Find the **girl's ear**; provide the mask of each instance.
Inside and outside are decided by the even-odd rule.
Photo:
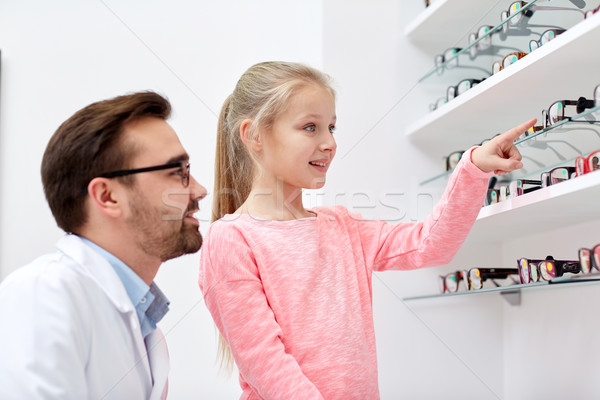
[[[253,135],[252,128],[251,130],[253,121],[250,119],[245,119],[240,125],[240,131],[239,133],[242,141],[247,147],[255,152],[259,152],[262,148],[262,144],[261,139],[259,134],[255,133]]]

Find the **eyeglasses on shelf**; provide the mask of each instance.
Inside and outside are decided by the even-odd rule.
[[[576,175],[580,176],[594,171],[600,169],[600,150],[596,150],[591,153],[586,157],[580,156],[576,157],[575,162]]]
[[[560,167],[556,167],[549,171],[541,173],[541,186],[546,187],[560,183],[571,179],[577,176],[576,173],[576,168],[571,166],[564,166]]]
[[[470,57],[475,58],[478,52],[484,51],[490,48],[492,44],[492,40],[491,35],[493,32],[494,27],[490,25],[484,25],[479,27],[477,31],[470,34],[468,38]]]
[[[467,277],[468,289],[471,290],[477,290],[482,289],[485,281],[489,280],[497,287],[502,286],[495,280],[511,278],[512,283],[518,283],[518,281],[512,277],[519,274],[518,269],[514,268],[473,268],[468,271]]]
[[[585,248],[580,248],[578,252],[579,262],[580,263],[582,272],[585,274],[591,273],[592,269],[596,269],[596,271],[600,272],[600,243],[591,249]]]
[[[466,270],[462,270],[449,273],[445,275],[439,275],[440,293],[453,293],[459,291],[460,283],[463,282],[466,291],[468,287],[468,284],[466,280],[467,272]]]
[[[563,120],[570,120],[574,116],[583,112],[587,109],[595,107],[596,101],[598,100],[592,100],[581,97],[577,100],[560,100],[551,104],[546,113],[544,123],[544,128],[547,128]],[[572,107],[575,106],[575,113],[568,113],[572,115],[567,115],[566,110],[567,107]]]
[[[515,63],[519,60],[525,57],[529,53],[519,52],[513,52],[508,54],[501,60],[497,61],[492,64],[492,74],[495,74],[511,65]]]
[[[581,266],[579,261],[563,260],[555,260],[552,256],[548,256],[543,260],[520,258],[517,262],[520,281],[522,284],[533,283],[540,281],[540,279],[546,281],[562,276],[566,273],[571,273],[576,274],[582,271]]]
[[[457,53],[461,51],[463,48],[458,48],[454,47],[456,48],[451,48],[447,49],[441,54],[436,55],[434,58],[434,62],[436,69],[444,65],[445,68],[452,68],[458,65],[458,58],[456,58]],[[438,69],[438,73],[441,73],[443,71],[440,69]]]
[[[506,33],[510,26],[516,26],[533,16],[534,12],[543,10],[550,11],[574,11],[580,13],[584,18],[588,18],[592,13],[583,11],[577,8],[567,7],[541,6],[543,5],[532,4],[522,1],[516,1],[511,4],[508,10],[501,12],[502,31]]]
[[[435,102],[430,104],[429,107],[430,111],[434,111],[451,100],[464,93],[468,90],[485,80],[485,78],[480,79],[465,79],[461,80],[458,84],[453,86],[449,86],[446,91],[446,96],[438,98]]]
[[[564,29],[549,29],[540,34],[540,39],[536,40],[530,40],[529,44],[530,52],[535,50],[554,39],[559,35],[567,31]]]

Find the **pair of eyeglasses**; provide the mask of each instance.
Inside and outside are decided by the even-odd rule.
[[[530,52],[535,50],[554,39],[559,35],[567,31],[564,29],[550,29],[543,32],[540,36],[540,40],[531,40],[529,43]]]
[[[512,275],[518,275],[518,269],[512,268],[473,268],[468,270],[460,270],[444,275],[439,276],[440,289],[441,293],[451,293],[458,292],[460,288],[460,284],[462,281],[466,291],[482,289],[485,281],[489,280],[497,287],[501,286],[496,280],[509,278],[513,279],[513,284],[518,282],[512,278]]]
[[[448,87],[446,95],[447,101],[449,101],[462,94],[482,82],[485,78],[481,79],[464,79],[460,81],[457,85]]]
[[[588,18],[593,12],[585,12],[577,8],[564,7],[542,6],[522,1],[516,1],[511,4],[508,10],[501,12],[502,32],[507,33],[510,25],[515,26],[534,15],[534,11],[542,10],[551,11],[573,11],[581,13],[584,18]]]
[[[546,187],[560,183],[571,179],[577,176],[575,167],[567,166],[562,166],[560,167],[556,167],[549,171],[541,173],[541,186]]]
[[[186,188],[189,186],[190,178],[190,163],[186,161],[179,161],[181,162],[176,162],[153,166],[135,169],[122,170],[105,173],[102,174],[98,177],[109,178],[121,177],[135,174],[155,171],[171,169],[179,169],[175,172],[181,177],[182,186]]]
[[[471,58],[475,58],[479,52],[485,51],[491,47],[492,43],[491,33],[494,33],[494,27],[490,25],[484,25],[479,27],[477,31],[470,34],[468,38],[468,42],[470,47],[469,50]]]
[[[511,198],[515,198],[542,188],[542,184],[541,180],[518,179],[509,183],[507,196]]]
[[[578,252],[579,260],[580,266],[581,264],[581,269],[584,274],[588,274],[594,269],[600,272],[600,243],[591,249],[585,248],[580,248]]]
[[[517,261],[520,281],[522,284],[533,283],[537,282],[541,279],[545,281],[549,281],[554,278],[560,277],[567,273],[579,273],[582,269],[579,261],[555,260],[552,256],[548,256],[545,260],[539,260],[522,258]]]
[[[478,84],[482,82],[485,78],[480,79],[465,79],[461,80],[458,84],[453,86],[449,86],[446,91],[446,96],[438,98],[434,103],[431,103],[429,107],[430,111],[434,111],[451,100],[464,93]]]
[[[513,52],[506,55],[502,60],[494,62],[492,65],[492,74],[495,74],[511,65],[515,63],[519,60],[525,57],[529,53],[519,52]]]
[[[458,58],[455,57],[463,48],[450,48],[445,50],[442,54],[439,54],[434,57],[434,62],[436,69],[444,65],[445,68],[452,68],[458,65]],[[438,73],[442,73],[440,69]]]
[[[451,153],[447,156],[443,158],[445,158],[445,165],[446,171],[454,170],[462,157],[464,153],[464,151],[456,151]]]
[[[594,171],[600,169],[600,150],[596,150],[590,154],[586,157],[580,156],[576,157],[575,162],[575,167],[577,176],[581,176]]]
[[[542,109],[542,124],[529,128],[527,132],[520,136],[519,140],[523,139],[539,131],[550,128],[553,125],[564,120],[570,120],[575,116],[583,112],[588,109],[600,106],[600,85],[597,85],[594,90],[593,100],[581,97],[577,100],[562,100],[552,103],[548,109]],[[572,106],[575,106],[575,113],[572,112]],[[569,107],[570,113],[566,112],[566,107]]]
[[[587,109],[595,107],[596,100],[592,100],[581,97],[577,100],[562,100],[554,102],[547,110],[545,117],[544,124],[545,124],[544,128],[550,127],[552,125],[564,120],[570,120],[574,116],[583,112]],[[575,113],[569,113],[572,115],[567,115],[566,109],[575,105]]]

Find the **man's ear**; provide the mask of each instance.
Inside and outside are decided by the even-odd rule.
[[[120,187],[113,181],[109,179],[100,177],[93,178],[88,185],[88,195],[94,208],[105,215],[114,218],[119,217],[122,213],[122,198],[119,191]]]
[[[239,133],[242,141],[247,147],[255,152],[259,152],[262,148],[262,144],[260,135],[256,131],[254,135],[252,131],[252,126],[253,120],[249,119],[245,119],[240,125],[240,129]]]

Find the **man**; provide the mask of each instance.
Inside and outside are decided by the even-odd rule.
[[[41,257],[7,277],[0,287],[0,399],[165,399],[167,392],[168,355],[164,338],[156,324],[168,310],[168,302],[153,280],[162,262],[200,249],[202,242],[198,221],[192,216],[198,209],[198,201],[206,195],[206,190],[190,175],[188,157],[175,132],[166,121],[172,108],[167,100],[154,92],[141,92],[91,104],[79,111],[61,125],[50,140],[42,160],[42,179],[47,200],[58,225],[67,233],[57,244],[59,252]]]

